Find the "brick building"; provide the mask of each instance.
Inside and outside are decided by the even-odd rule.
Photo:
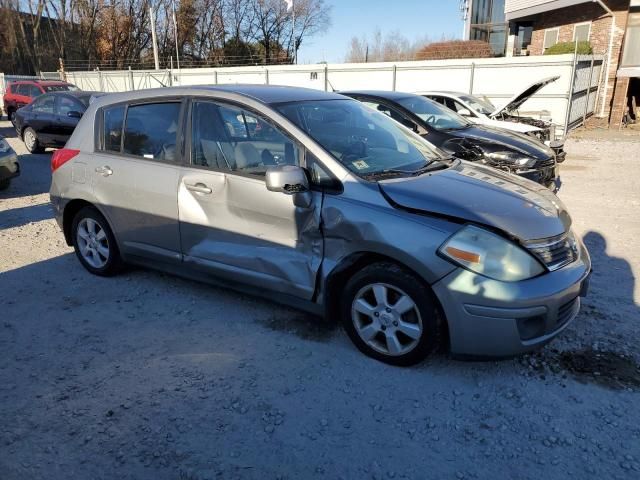
[[[588,41],[594,53],[605,56],[607,64],[606,76],[602,81],[594,120],[606,123],[613,127],[621,126],[625,113],[635,120],[638,111],[634,111],[635,100],[640,108],[640,0],[468,0],[469,18],[467,26],[468,38],[484,37],[491,42],[496,54],[513,55],[542,55],[547,48],[560,42]],[[501,52],[500,45],[505,45]]]

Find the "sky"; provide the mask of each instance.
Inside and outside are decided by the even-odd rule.
[[[298,63],[314,63],[325,61],[331,63],[344,61],[352,37],[366,35],[371,39],[376,28],[380,28],[383,36],[397,30],[412,43],[416,40],[427,37],[432,40],[439,40],[443,34],[449,37],[461,38],[463,29],[458,0],[325,0],[331,7],[331,25],[327,31],[307,39],[298,52]]]

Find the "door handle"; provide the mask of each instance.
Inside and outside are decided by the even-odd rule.
[[[108,166],[101,166],[103,167],[99,167],[95,168],[95,172],[105,177],[112,175],[113,173],[112,169]]]
[[[190,191],[203,194],[210,194],[212,193],[212,189],[208,187],[204,184],[203,183],[191,184],[187,184],[185,183],[186,188]]]

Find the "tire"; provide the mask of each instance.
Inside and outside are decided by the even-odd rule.
[[[341,318],[343,326],[352,341],[361,352],[380,361],[393,365],[404,366],[412,365],[421,361],[439,345],[442,331],[442,323],[432,291],[420,278],[393,263],[382,262],[369,265],[358,272],[348,281],[344,289],[341,305]]]
[[[36,132],[30,127],[27,127],[22,133],[24,145],[31,154],[40,153],[44,152],[44,148],[40,144],[38,140]]]
[[[8,189],[11,183],[11,181],[10,179],[0,180],[0,191],[2,191]]]
[[[72,223],[71,232],[73,246],[76,254],[81,263],[90,273],[101,276],[113,276],[120,271],[122,263],[118,247],[112,231],[104,216],[93,207],[83,207],[75,216]]]
[[[11,122],[14,127],[15,127],[15,112],[12,110],[8,110],[7,113],[8,120]]]

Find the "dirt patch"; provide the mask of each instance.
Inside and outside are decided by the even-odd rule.
[[[589,348],[578,351],[569,351],[560,353],[558,359],[560,366],[582,383],[594,383],[614,390],[629,388],[640,389],[640,365],[632,357],[609,351],[596,351]]]

